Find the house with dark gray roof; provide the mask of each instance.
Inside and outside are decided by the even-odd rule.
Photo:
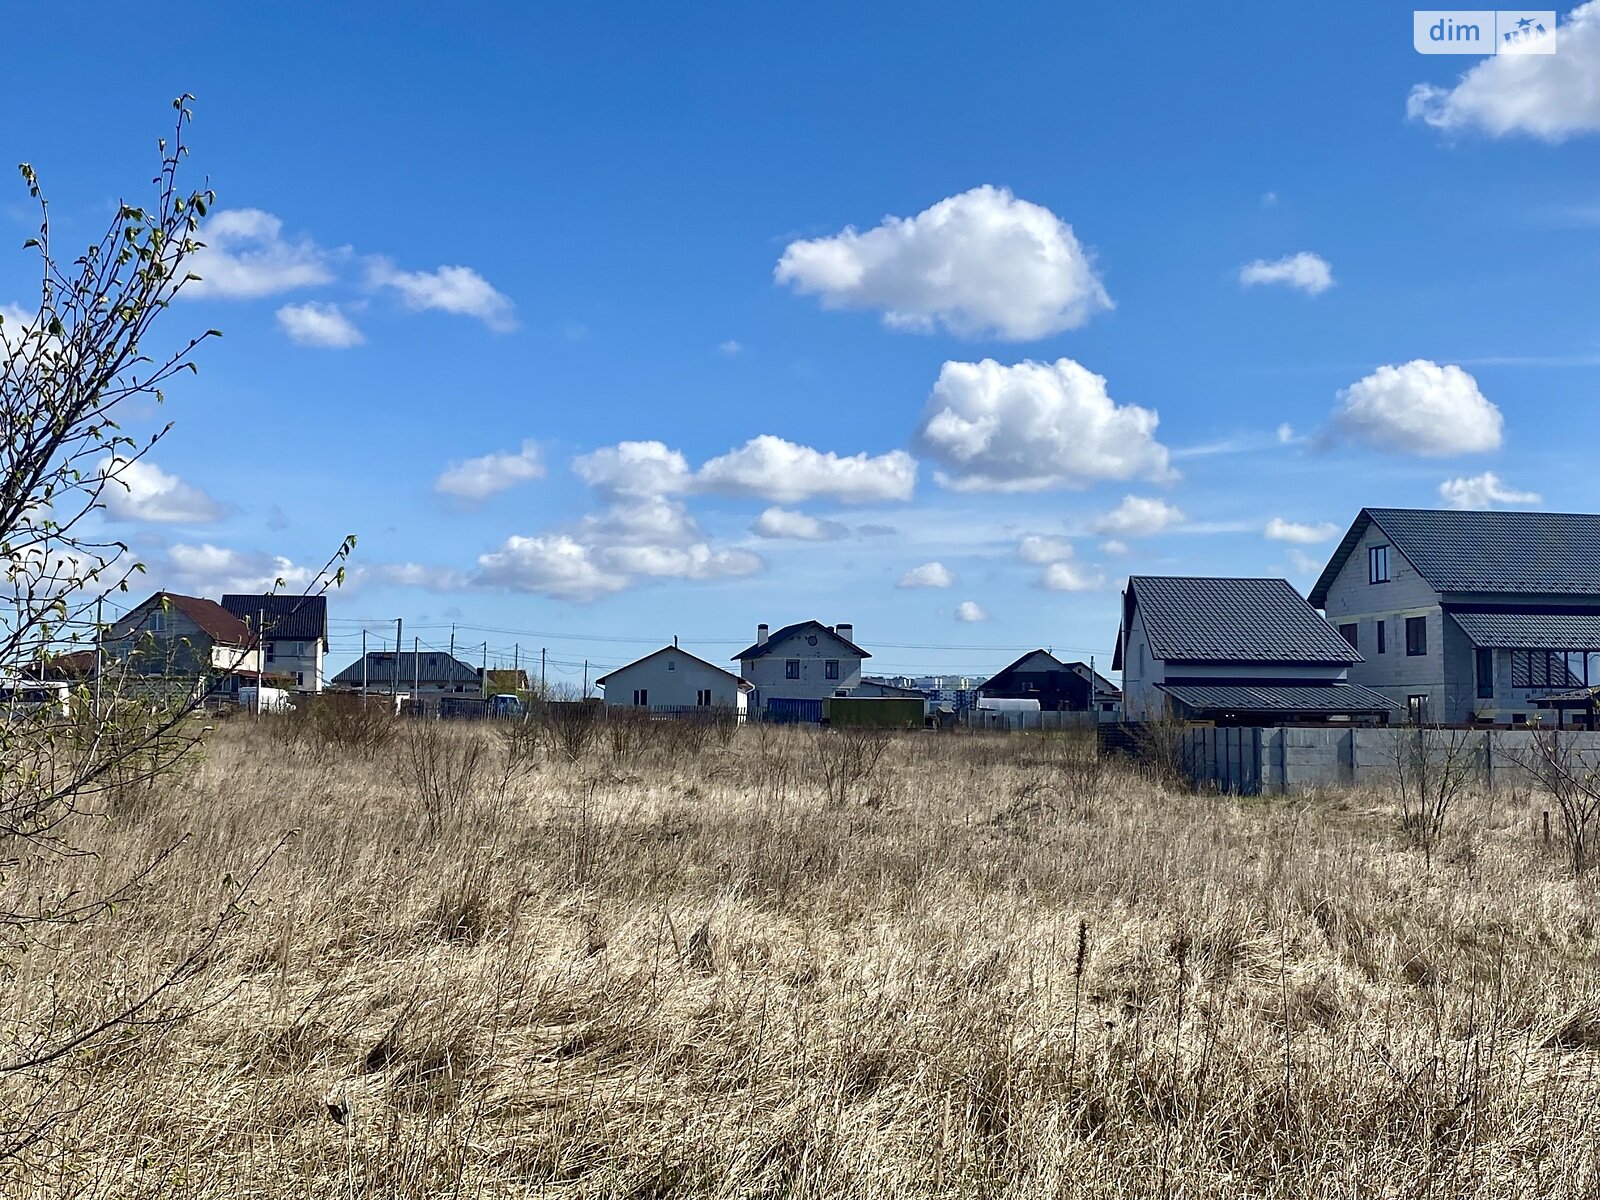
[[[254,629],[259,622],[266,670],[293,680],[295,691],[321,692],[324,685],[324,657],[328,649],[327,599],[324,595],[270,594],[223,594],[220,603],[222,608]]]
[[[478,696],[484,693],[485,681],[482,670],[444,652],[430,650],[396,651],[370,651],[337,673],[331,681],[333,687],[371,693],[413,695],[419,699],[430,699],[445,696]]]
[[[1112,669],[1122,671],[1124,719],[1134,723],[1169,717],[1237,725],[1273,725],[1291,722],[1354,721],[1387,723],[1394,709],[1387,697],[1348,679],[1361,657],[1284,579],[1132,576],[1123,595],[1122,622]]]
[[[1355,519],[1310,593],[1310,600],[1362,655],[1350,678],[1387,695],[1415,721],[1516,724],[1532,718],[1549,695],[1600,685],[1600,514],[1424,510],[1364,508]]]
[[[757,626],[756,641],[732,657],[740,663],[740,676],[752,685],[751,704],[759,712],[782,710],[786,719],[821,721],[823,699],[850,695],[861,681],[862,663],[870,654],[853,642],[854,626],[845,622],[831,627],[811,619],[772,630],[764,623]]]
[[[1017,659],[980,685],[978,692],[985,699],[1034,699],[1039,701],[1041,711],[1093,711],[1114,715],[1121,700],[1121,692],[1112,682],[1082,662],[1064,662],[1045,649],[1036,649]]]

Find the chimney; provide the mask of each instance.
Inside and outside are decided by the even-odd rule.
[[[847,641],[854,642],[853,628],[853,624],[849,623],[840,623],[834,628],[838,636]]]
[[[757,631],[755,643],[758,647],[765,645],[768,640],[769,634],[769,625],[766,623],[760,623],[757,627]]]

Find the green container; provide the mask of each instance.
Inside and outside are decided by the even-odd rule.
[[[832,728],[917,729],[924,728],[924,702],[918,699],[906,698],[834,698],[824,699],[824,718]]]

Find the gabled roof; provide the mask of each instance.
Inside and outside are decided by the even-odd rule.
[[[1600,594],[1600,514],[1362,508],[1309,595],[1312,605],[1324,608],[1332,582],[1373,524],[1433,588],[1440,592],[1497,592],[1521,594]]]
[[[221,597],[221,606],[234,616],[254,626],[258,613],[262,614],[263,630],[267,637],[296,640],[321,640],[326,651],[328,643],[327,599],[324,595],[226,594]]]
[[[1395,703],[1381,693],[1358,684],[1342,683],[1323,685],[1191,685],[1169,683],[1156,685],[1160,690],[1196,712],[1293,714],[1308,713],[1333,715],[1390,713],[1396,711]]]
[[[773,652],[776,646],[785,639],[812,629],[836,639],[851,651],[863,658],[871,657],[870,653],[839,635],[835,629],[814,620],[808,620],[785,626],[771,633],[767,641],[759,646],[753,644],[732,657],[736,661],[744,661],[759,658]]]
[[[1538,649],[1560,651],[1580,651],[1600,649],[1600,611],[1589,613],[1493,613],[1450,611],[1451,618],[1478,648]]]
[[[618,668],[595,680],[596,686],[603,686],[612,675],[639,665],[668,652],[674,652],[713,671],[728,677],[744,690],[751,690],[754,685],[729,671],[685,650],[679,645],[667,645],[635,661]]]
[[[1131,629],[1135,611],[1141,614],[1153,657],[1172,662],[1278,663],[1304,665],[1348,665],[1364,660],[1284,579],[1132,576],[1124,596],[1124,629]]]
[[[407,686],[416,678],[431,682],[462,682],[481,683],[480,670],[443,652],[432,650],[420,652],[369,651],[365,657],[369,685],[386,683],[397,673],[401,684]],[[334,676],[332,682],[347,685],[360,684],[362,677],[362,658],[358,658]]]
[[[1077,670],[1081,668],[1081,673],[1090,678],[1093,687],[1098,691],[1119,696],[1121,695],[1121,688],[1087,664],[1080,661],[1076,661],[1066,665],[1071,669]]]
[[[1069,665],[1056,658],[1043,648],[1029,651],[984,681],[977,689],[981,691],[994,684],[997,679],[1015,670],[1030,659],[1041,656],[1049,662],[1039,665],[1039,669],[1048,672],[1058,671],[1069,674],[1071,670]]]
[[[165,603],[175,610],[183,613],[214,641],[228,645],[243,647],[253,644],[253,634],[245,624],[214,601],[160,590],[142,603],[133,612]]]

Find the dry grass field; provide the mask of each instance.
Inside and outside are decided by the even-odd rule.
[[[8,1197],[831,1196],[1593,1196],[1600,1185],[1600,951],[1595,894],[1538,835],[1538,797],[1472,797],[1430,863],[1403,842],[1393,796],[1351,793],[1266,801],[1186,795],[1086,760],[1080,743],[1054,736],[897,735],[867,779],[827,791],[839,735],[747,728],[731,741],[664,736],[595,746],[575,762],[547,747],[513,746],[485,727],[418,726],[368,750],[241,719],[219,726],[193,768],[74,831],[91,856],[27,858],[6,875],[13,903],[64,880],[89,897],[181,841],[133,901],[11,954],[0,1004],[11,1033],[78,1028],[188,955],[244,879],[281,842],[188,982],[86,1049],[4,1084],[8,1123],[63,1114],[0,1179]]]

